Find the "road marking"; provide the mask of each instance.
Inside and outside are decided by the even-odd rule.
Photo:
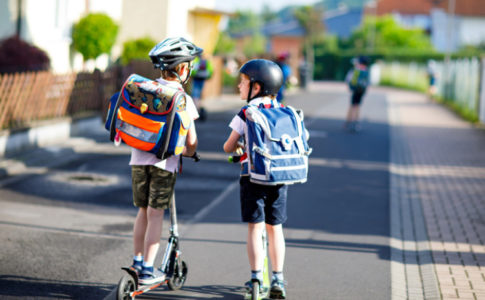
[[[187,222],[184,224],[188,227],[194,224],[199,222],[206,216],[218,205],[231,193],[236,189],[239,184],[239,181],[235,181],[232,183],[224,189],[224,191],[220,194],[206,206],[201,210],[191,219]]]
[[[310,139],[315,137],[320,138],[326,138],[328,137],[328,133],[325,131],[313,130],[309,130],[309,133]]]

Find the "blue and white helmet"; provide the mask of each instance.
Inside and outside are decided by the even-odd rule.
[[[189,62],[193,60],[196,56],[202,53],[203,49],[198,47],[184,38],[182,37],[177,37],[175,38],[168,38],[157,44],[149,53],[149,55],[155,68],[159,68],[163,70],[172,70],[179,64],[185,62]]]

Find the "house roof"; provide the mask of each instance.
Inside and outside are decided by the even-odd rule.
[[[362,18],[362,8],[351,8],[353,9],[348,9],[333,11],[326,13],[323,21],[326,27],[326,31],[337,36],[341,38],[347,38],[351,35],[353,30],[360,26]]]
[[[429,15],[431,10],[434,8],[441,8],[448,12],[448,6],[450,1],[446,0],[405,0],[407,1],[399,0],[377,0],[377,15],[387,14],[397,12],[404,14],[414,15],[419,14]],[[465,16],[485,16],[485,4],[484,0],[455,0],[455,14]]]
[[[288,21],[277,21],[269,23],[263,27],[262,31],[264,35],[271,36],[276,36],[274,35],[283,36],[302,36],[306,34],[303,28],[302,28],[297,20],[293,19]]]
[[[362,11],[359,7],[358,9],[342,9],[326,12],[322,18],[322,23],[324,23],[326,32],[332,34],[345,38],[349,37],[354,29],[360,25],[362,17]],[[265,25],[262,31],[266,36],[304,36],[305,32],[296,19],[291,19],[287,20],[279,20]]]

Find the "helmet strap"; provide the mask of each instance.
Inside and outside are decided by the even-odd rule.
[[[253,99],[260,97],[262,94],[262,90],[260,90],[257,94],[252,97],[251,96],[253,88],[254,82],[252,81],[251,80],[248,93],[247,102],[251,101]]]
[[[185,80],[182,80],[178,73],[172,70],[171,69],[172,74],[174,74],[182,85],[185,85],[190,78],[190,75],[191,71],[190,73],[191,62],[189,62],[188,65],[188,72],[186,77]]]
[[[254,98],[251,97],[252,91],[252,90],[254,82],[252,81],[250,81],[250,82],[247,98],[247,102],[250,103],[248,102]]]
[[[176,76],[180,83],[185,84],[184,80],[183,82],[182,80],[177,72],[176,72],[172,70],[171,69],[171,73]]]

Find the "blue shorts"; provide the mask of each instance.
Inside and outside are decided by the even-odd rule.
[[[250,223],[259,223],[264,221],[266,224],[273,225],[278,225],[284,223],[287,218],[286,201],[287,203],[287,185],[267,186],[253,183],[249,181],[249,176],[241,176],[240,181],[240,197],[242,221]]]

